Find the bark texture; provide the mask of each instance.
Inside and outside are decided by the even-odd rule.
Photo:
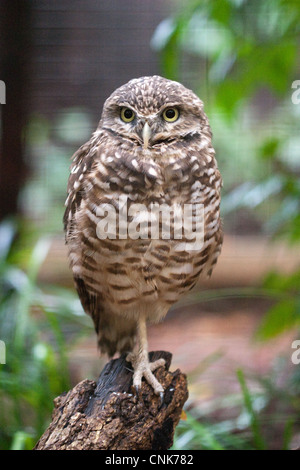
[[[98,379],[97,383],[91,380],[85,380],[76,385],[72,390],[58,397],[54,401],[55,406],[51,423],[36,445],[35,450],[165,450],[171,447],[175,428],[179,421],[183,406],[188,396],[186,376],[178,370],[172,372],[168,371],[171,361],[171,354],[163,351],[149,353],[151,362],[162,357],[167,361],[166,367],[161,367],[154,373],[165,389],[164,399],[162,405],[159,397],[154,394],[150,386],[144,380],[138,397],[132,389],[132,376],[131,365],[126,362],[124,355],[117,359],[111,360],[104,368]]]

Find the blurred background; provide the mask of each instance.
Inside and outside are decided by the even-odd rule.
[[[149,328],[149,349],[163,349],[173,352],[173,369],[180,367],[188,376],[190,394],[185,413],[176,431],[174,449],[292,449],[300,447],[300,357],[292,342],[300,338],[300,98],[296,81],[300,79],[300,5],[298,0],[142,0],[72,0],[1,0],[0,5],[0,78],[5,84],[5,101],[1,95],[0,202],[0,340],[6,343],[0,366],[0,449],[31,449],[50,421],[54,398],[85,378],[96,379],[106,360],[99,357],[91,321],[83,312],[73,286],[66,253],[62,224],[70,159],[74,151],[88,139],[97,126],[104,101],[114,89],[134,77],[157,74],[179,81],[196,92],[204,102],[213,132],[213,141],[224,182],[222,207],[225,235],[224,248],[212,278],[201,282],[193,292],[172,309],[163,323]]]

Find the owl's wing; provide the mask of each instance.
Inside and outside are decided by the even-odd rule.
[[[69,247],[69,254],[71,254],[73,249],[72,243],[76,235],[75,216],[80,207],[83,196],[83,184],[86,173],[90,171],[92,166],[97,149],[90,140],[77,150],[72,157],[72,163],[70,169],[70,173],[67,190],[68,190],[68,196],[65,204],[66,208],[63,219],[66,236],[66,243]],[[84,280],[73,272],[74,284],[85,312],[91,315],[94,321],[95,327],[98,334],[99,314],[101,306],[97,295],[91,294],[88,290]],[[70,259],[72,268],[72,260]]]
[[[83,239],[81,241],[76,224],[76,213],[80,210],[85,192],[85,185],[88,178],[88,174],[93,172],[97,163],[97,154],[101,154],[102,144],[100,136],[96,141],[92,139],[88,142],[79,148],[72,158],[73,160],[70,171],[71,171],[68,182],[68,195],[66,203],[66,208],[64,216],[64,225],[66,233],[66,240],[69,250],[69,256],[72,269],[75,287],[77,291],[82,305],[86,313],[92,317],[98,338],[98,343],[101,350],[111,356],[118,350],[120,352],[132,350],[135,333],[135,325],[131,322],[118,316],[113,315],[107,308],[102,299],[102,295],[85,282],[84,276],[82,276],[75,270],[76,260],[80,259],[80,263],[87,263],[82,248]],[[93,278],[93,269],[97,267],[92,266],[90,277]],[[95,279],[95,288],[97,283]]]
[[[96,148],[93,153],[93,145],[91,141],[88,141],[77,150],[72,157],[72,163],[70,169],[70,173],[67,190],[68,196],[65,204],[66,208],[63,219],[66,236],[72,231],[72,222],[76,211],[79,207],[82,199],[82,181],[84,181],[84,176],[86,172],[90,171],[93,161],[93,157],[96,152]]]

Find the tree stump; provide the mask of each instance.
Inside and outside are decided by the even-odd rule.
[[[165,389],[163,404],[144,380],[138,397],[132,389],[132,375],[131,364],[127,362],[124,355],[107,363],[99,377],[97,383],[91,380],[84,380],[78,384],[70,391],[54,399],[55,406],[51,423],[36,445],[34,450],[165,450],[170,448],[173,442],[174,430],[179,421],[183,406],[188,397],[187,382],[185,375],[178,370],[171,373],[169,369],[172,356],[169,352],[159,351],[148,354],[151,361],[164,357],[167,366],[158,368],[154,373]]]

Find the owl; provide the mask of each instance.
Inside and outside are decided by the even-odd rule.
[[[111,357],[116,353],[127,353],[127,359],[133,366],[133,385],[138,392],[143,378],[151,385],[155,393],[163,397],[163,388],[152,372],[164,364],[164,359],[149,362],[146,324],[161,321],[172,305],[194,287],[201,275],[210,275],[221,251],[222,233],[219,209],[222,182],[211,140],[212,134],[202,101],[190,90],[179,83],[157,76],[147,76],[131,80],[119,88],[106,100],[98,127],[89,141],[80,147],[73,157],[68,184],[68,194],[64,219],[69,260],[76,288],[85,311],[93,320],[101,352]],[[190,230],[178,230],[186,207],[191,208],[186,213],[190,223]],[[196,231],[197,221],[202,235],[198,240]]]

